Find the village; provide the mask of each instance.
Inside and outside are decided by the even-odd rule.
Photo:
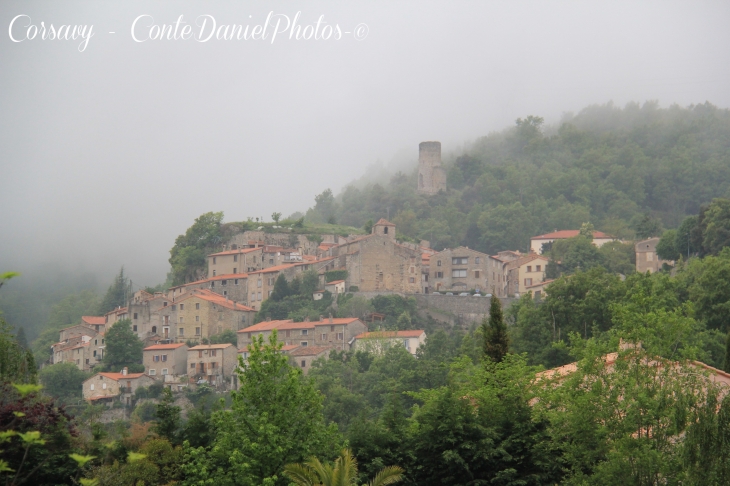
[[[434,251],[427,240],[416,244],[397,240],[397,226],[383,218],[374,224],[370,235],[325,235],[321,242],[311,241],[305,236],[259,231],[244,231],[223,244],[221,251],[207,255],[207,278],[168,288],[167,292],[150,293],[141,289],[129,296],[127,304],[100,316],[84,316],[78,324],[59,331],[59,341],[52,346],[49,364],[71,362],[84,371],[91,371],[105,358],[105,332],[118,321],[129,319],[133,331],[144,344],[142,364],[145,372],[131,373],[126,369],[97,373],[83,383],[83,398],[89,402],[131,405],[136,389],[160,382],[175,392],[204,383],[223,390],[236,389],[239,358],[245,363],[251,341],[260,335],[267,339],[274,330],[291,363],[306,374],[316,359],[327,359],[332,350],[381,352],[386,346],[403,346],[414,356],[427,337],[424,330],[383,330],[377,323],[383,316],[340,317],[320,316],[318,320],[271,320],[270,315],[256,324],[256,314],[271,295],[280,276],[290,282],[305,272],[317,272],[318,286],[311,299],[320,300],[327,293],[335,299],[348,292],[369,297],[386,294],[421,297],[429,307],[455,309],[470,307],[472,320],[479,320],[488,314],[489,298],[493,296],[506,302],[529,293],[538,301],[545,296],[552,280],[545,277],[549,260],[542,251],[555,241],[577,237],[579,229],[557,231],[532,237],[528,253],[507,249],[492,256],[463,246]],[[429,196],[446,188],[439,142],[420,143],[418,191]],[[657,272],[665,262],[656,256],[657,237],[635,243],[637,272]],[[236,333],[237,343],[209,344],[209,339],[226,331]],[[592,241],[598,247],[617,238],[594,230]]]

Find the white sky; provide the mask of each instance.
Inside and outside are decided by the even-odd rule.
[[[54,262],[97,273],[105,282],[123,263],[136,283],[154,284],[164,280],[171,245],[200,213],[223,210],[227,221],[307,209],[316,194],[329,187],[336,193],[378,159],[386,161],[399,151],[410,150],[414,164],[420,140],[441,140],[445,151],[458,150],[464,142],[511,125],[518,116],[537,115],[556,122],[562,113],[596,103],[658,100],[662,105],[710,102],[722,107],[730,106],[730,2],[581,2],[535,1],[485,2],[344,2],[136,1],[54,2],[2,1],[0,11],[0,271]],[[301,24],[314,23],[319,16],[349,32],[360,22],[369,25],[369,36],[360,42],[345,34],[340,41],[194,41],[133,41],[129,32],[134,18],[147,13],[159,24],[171,24],[181,15],[190,24],[201,14],[213,15],[219,24],[262,24],[269,11],[291,17],[301,10]],[[28,14],[34,24],[93,24],[94,33],[85,52],[77,52],[79,41],[11,41],[7,31],[12,18]]]

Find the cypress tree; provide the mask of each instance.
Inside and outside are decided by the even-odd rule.
[[[509,348],[509,339],[506,326],[504,322],[501,303],[497,297],[492,296],[490,306],[490,310],[489,319],[485,318],[482,323],[483,340],[483,357],[497,363],[501,362],[507,353]]]

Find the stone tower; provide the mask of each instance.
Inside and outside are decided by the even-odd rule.
[[[446,176],[445,172],[441,166],[441,143],[437,141],[427,141],[419,144],[419,160],[418,183],[418,192],[423,194],[432,195],[437,193],[441,190],[446,190]]]

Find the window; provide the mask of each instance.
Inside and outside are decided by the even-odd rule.
[[[251,295],[251,299],[252,301],[256,300],[256,293],[254,292],[253,291]]]
[[[480,264],[480,257],[475,257],[475,264]]]
[[[239,279],[235,279],[234,281],[234,285],[237,285],[235,286],[239,285]]]
[[[213,280],[211,283],[211,288],[214,288],[215,287],[215,283]]]
[[[466,265],[468,262],[468,257],[456,257],[452,258],[452,265]]]
[[[172,311],[176,311],[177,307],[177,306],[173,304],[172,307]]]
[[[201,350],[198,351],[199,353],[198,357],[201,358],[202,358],[203,351]]]
[[[239,273],[237,271],[237,267],[234,267],[233,270],[233,274]]]
[[[216,351],[217,351],[216,349],[212,349],[210,352],[210,356],[215,357],[216,355]]]
[[[234,253],[233,257],[233,261],[236,262],[238,261],[238,255],[235,255]],[[234,272],[235,274],[235,271]]]
[[[222,280],[221,284],[222,286],[226,286],[227,284],[227,280],[223,279],[225,280]]]
[[[198,322],[199,322],[199,316],[195,316],[195,321]]]
[[[90,390],[93,391],[95,390],[95,385],[96,384],[92,383],[90,385]]]
[[[528,273],[532,272],[532,266],[527,266],[526,272],[527,271]]]
[[[269,290],[268,293],[268,297],[272,297],[271,296],[273,292],[273,290]]]
[[[184,336],[184,328],[179,328],[179,336]]]
[[[273,257],[272,259],[269,259],[269,263],[272,264],[274,263]]]
[[[191,369],[195,369],[195,363],[191,363],[190,366]]]
[[[167,368],[163,368],[162,371],[161,375],[162,373],[162,375],[166,375],[168,374],[168,370]]]
[[[438,260],[437,262],[437,266],[441,266],[442,263],[441,260]]]
[[[653,252],[647,252],[646,255],[646,261],[653,261]]]
[[[342,341],[343,339],[343,333],[341,332],[339,333],[337,333],[337,339],[338,341]]]
[[[258,292],[258,300],[261,301],[262,299],[262,293],[260,292]]]
[[[321,339],[322,341],[326,341],[327,339],[327,333],[322,333],[321,335]]]
[[[480,278],[480,272],[481,271],[477,270],[473,273],[475,274],[475,278]]]
[[[216,270],[213,270],[213,276],[216,276]]]
[[[467,277],[467,270],[465,269],[456,269],[452,270],[452,277],[458,278],[463,277]]]
[[[307,361],[303,360],[301,362],[301,366],[303,369],[306,365],[306,362]],[[387,231],[387,228],[386,229]]]
[[[438,278],[443,278],[443,272],[436,272],[436,273],[435,277]]]
[[[95,339],[94,344],[97,345],[98,345],[98,340]]]
[[[198,336],[200,335],[200,329],[201,329],[200,327],[196,327],[195,330],[195,335]]]
[[[184,322],[184,317],[182,316],[179,317],[179,322],[182,323]]]
[[[88,357],[85,361],[86,364],[89,364],[89,360]]]
[[[166,355],[161,355],[161,360],[162,362],[166,362],[167,360],[167,355],[165,354]]]
[[[181,311],[184,310],[184,304],[181,303],[180,305],[180,309]]]
[[[138,319],[138,313],[133,313],[133,319]]]
[[[168,304],[168,302],[163,302],[163,307],[166,307]]]
[[[156,375],[156,369],[149,369],[148,375],[152,376]]]
[[[106,383],[102,383],[102,389],[106,389],[107,388],[107,384]]]
[[[308,346],[308,342],[306,341],[301,341],[300,344],[302,347],[306,347]]]
[[[262,287],[262,281],[263,280],[259,279],[257,281],[257,286],[258,288]]]
[[[137,325],[133,325],[133,331],[136,332],[137,332]]]
[[[308,331],[307,329],[303,329],[302,331],[301,329],[301,335],[308,335]]]
[[[532,285],[532,278],[525,278],[524,281],[525,286],[529,286]]]
[[[97,350],[93,351],[93,356],[96,357],[97,355],[97,351],[95,351]]]
[[[413,277],[409,277],[409,283],[414,283],[415,281],[415,279]]]
[[[153,358],[153,362],[159,362],[160,358],[159,355],[154,355]]]
[[[403,344],[404,342],[404,347],[407,349],[409,349],[409,339],[404,339]]]
[[[213,257],[213,264],[216,264],[216,257]]]
[[[536,265],[536,272],[541,272],[541,265]]]
[[[155,333],[157,332],[157,328],[156,326],[152,326],[151,331],[153,332],[151,333]]]

